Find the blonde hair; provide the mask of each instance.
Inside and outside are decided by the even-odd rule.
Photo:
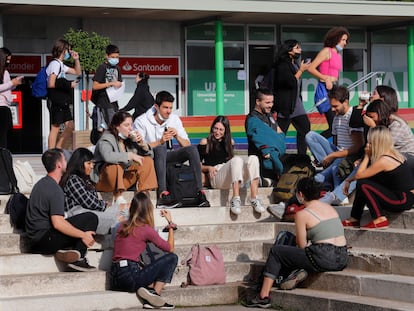
[[[394,148],[394,142],[390,131],[387,127],[383,126],[377,126],[373,128],[370,128],[367,136],[367,140],[371,145],[371,157],[370,159],[372,163],[379,159],[379,158],[385,154],[389,154],[397,159],[403,163],[406,159],[399,151]]]
[[[129,220],[122,224],[123,226],[119,233],[119,237],[126,237],[137,227],[147,225],[154,227],[154,214],[153,216],[154,209],[153,205],[150,199],[146,193],[141,191],[141,192],[136,193],[134,197],[131,202]]]

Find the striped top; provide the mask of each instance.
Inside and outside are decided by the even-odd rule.
[[[350,107],[348,111],[343,115],[335,115],[332,126],[332,134],[337,136],[337,147],[342,150],[344,149],[348,149],[352,146],[353,142],[351,136],[351,132],[356,131],[363,132],[363,127],[357,128],[350,128],[349,123],[352,113],[353,107]]]

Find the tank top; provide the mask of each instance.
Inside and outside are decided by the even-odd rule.
[[[374,179],[392,191],[400,192],[408,192],[414,188],[414,178],[411,172],[412,172],[407,163],[407,161],[402,162],[392,156],[388,155],[382,155],[393,159],[401,164],[394,169],[389,171],[383,171],[374,176]]]
[[[319,216],[314,212],[310,211],[312,210],[304,209],[313,216],[320,221],[317,225],[307,230],[307,239],[314,243],[318,241],[326,240],[344,235],[344,229],[340,220],[339,217],[331,218],[332,219],[321,220]]]
[[[342,69],[342,59],[340,54],[335,51],[334,52],[334,48],[330,48],[330,59],[328,60],[323,61],[319,66],[319,72],[322,74],[337,78],[338,80],[339,76],[339,73]]]

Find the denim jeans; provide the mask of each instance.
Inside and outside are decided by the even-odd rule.
[[[319,163],[322,163],[323,159],[329,154],[333,152],[338,150],[337,146],[328,141],[328,139],[313,131],[311,131],[306,134],[305,139],[308,146],[315,158]]]
[[[178,259],[177,255],[173,253],[168,253],[150,264],[145,266],[137,262],[129,260],[121,260],[117,262],[113,262],[111,267],[110,282],[112,290],[117,290],[121,291],[134,292],[141,287],[145,287],[157,281],[165,283],[170,283],[177,265]]]
[[[154,164],[157,177],[158,187],[158,194],[168,189],[167,188],[166,178],[167,164],[170,163],[181,163],[189,161],[190,165],[193,169],[197,185],[197,189],[200,190],[202,189],[201,166],[199,154],[196,146],[191,146],[181,147],[175,150],[171,151],[167,151],[166,145],[164,144],[153,148],[154,154]]]
[[[318,182],[323,183],[327,183],[331,184],[333,189],[337,188],[340,184],[341,183],[341,179],[338,174],[338,167],[339,163],[345,158],[336,158],[329,166],[319,173],[315,175],[314,179]]]

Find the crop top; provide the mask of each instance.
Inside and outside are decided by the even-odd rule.
[[[336,52],[335,52],[333,48],[330,48],[330,59],[328,60],[323,61],[319,66],[319,72],[324,75],[327,75],[332,77],[339,78],[339,73],[342,69],[342,59],[340,54]]]
[[[329,239],[341,236],[344,236],[344,229],[342,225],[341,221],[339,217],[331,218],[332,219],[321,220],[319,216],[314,212],[310,211],[312,210],[304,209],[320,221],[317,225],[307,230],[307,239],[314,243],[320,241]]]

